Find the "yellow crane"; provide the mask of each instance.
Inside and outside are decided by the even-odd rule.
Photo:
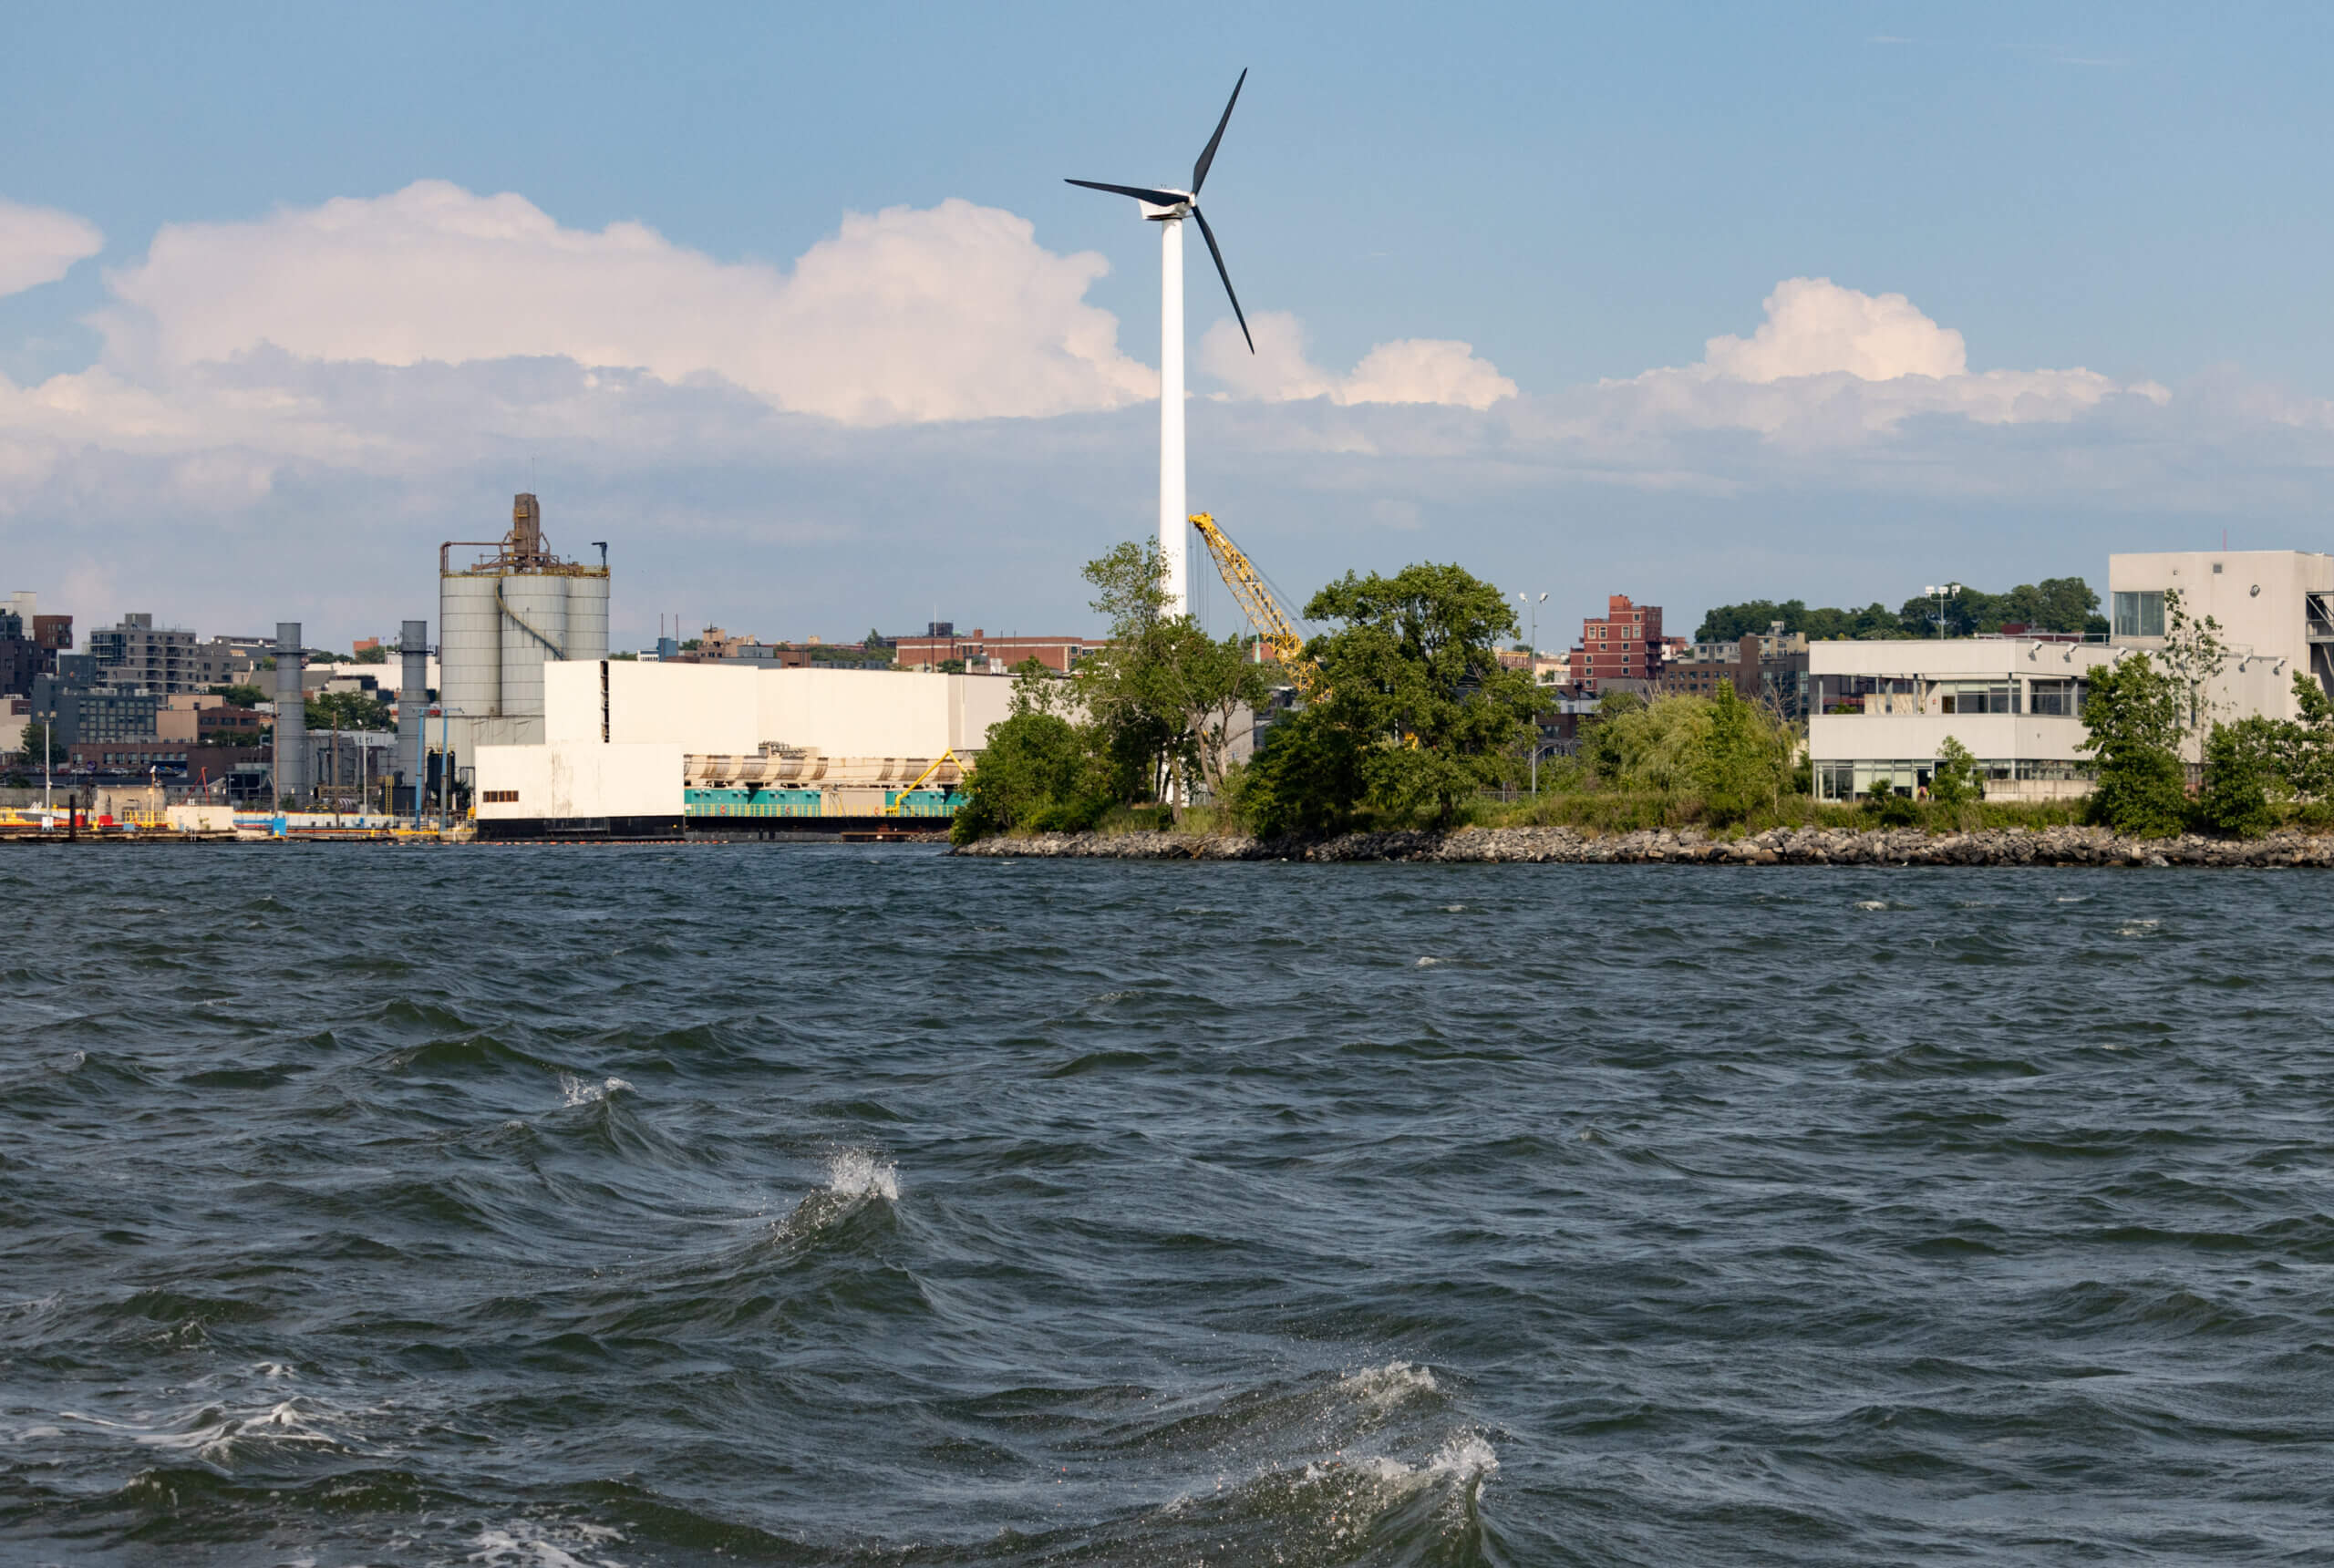
[[[1301,696],[1312,698],[1319,671],[1303,655],[1305,638],[1297,628],[1297,619],[1253,563],[1208,513],[1193,514],[1189,520],[1204,542],[1223,579],[1264,645],[1271,647],[1290,676]]]

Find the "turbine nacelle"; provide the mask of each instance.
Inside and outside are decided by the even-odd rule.
[[[1244,70],[1212,136],[1193,167],[1192,190],[1186,191],[1161,187],[1122,185],[1072,179],[1066,182],[1083,188],[1125,196],[1137,201],[1144,220],[1157,222],[1176,221],[1187,217],[1195,221],[1208,247],[1244,335],[1253,355],[1254,344],[1215,238],[1197,200],[1245,78]]]

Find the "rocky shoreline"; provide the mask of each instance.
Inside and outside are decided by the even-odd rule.
[[[1119,834],[1059,833],[990,838],[951,851],[966,856],[1138,860],[1603,863],[1679,863],[1739,865],[2249,867],[2334,866],[2334,836],[2284,831],[2249,841],[2184,835],[2168,840],[2128,840],[2099,828],[2009,829],[1945,834],[1912,830],[1783,829],[1726,841],[1695,830],[1655,830],[1602,836],[1559,827],[1358,832],[1316,840],[1261,840],[1243,835],[1194,835],[1152,831]]]

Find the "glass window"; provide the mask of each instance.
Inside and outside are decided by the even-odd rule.
[[[2030,686],[2031,709],[2032,714],[2075,717],[2081,711],[2081,683],[2072,679],[2037,679]]]
[[[2113,634],[2117,636],[2160,637],[2164,634],[2164,593],[2161,592],[2119,592],[2113,593]]]
[[[1947,714],[2014,714],[2020,711],[2019,689],[2016,681],[1998,682],[1959,682],[1939,683],[1936,691],[1938,705],[1936,711]]]

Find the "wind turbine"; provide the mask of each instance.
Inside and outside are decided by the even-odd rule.
[[[1162,246],[1161,455],[1159,533],[1171,614],[1183,614],[1188,604],[1188,587],[1184,418],[1184,352],[1182,220],[1187,215],[1198,223],[1253,356],[1255,348],[1216,240],[1196,201],[1211,166],[1246,75],[1244,69],[1219,122],[1194,166],[1189,191],[1068,180],[1073,185],[1136,199],[1145,219],[1161,224]]]

